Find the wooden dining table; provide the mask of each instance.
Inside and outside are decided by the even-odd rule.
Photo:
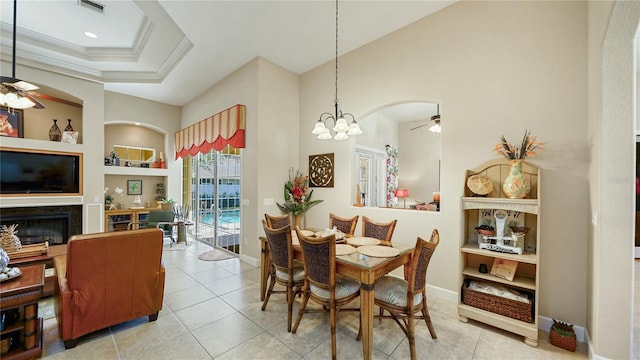
[[[372,359],[373,347],[373,330],[374,318],[375,280],[404,265],[406,274],[411,257],[413,246],[402,244],[392,244],[399,250],[400,254],[392,257],[374,257],[361,254],[357,251],[348,255],[336,255],[336,273],[357,280],[361,282],[360,297],[360,310],[362,333],[363,356],[364,360]],[[260,297],[263,301],[267,288],[268,277],[270,276],[270,255],[267,239],[261,236],[261,268]],[[300,246],[294,242],[293,248],[294,258],[302,260],[302,252]]]

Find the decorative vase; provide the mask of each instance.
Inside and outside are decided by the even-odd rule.
[[[57,119],[53,119],[53,124],[50,129],[49,132],[49,137],[50,141],[56,141],[60,142],[62,137],[62,133],[60,129],[57,125]]]
[[[510,160],[511,167],[510,172],[503,184],[503,192],[510,198],[519,199],[523,199],[529,194],[530,190],[530,183],[528,178],[522,171],[522,164],[524,160],[520,159],[515,160]]]
[[[65,131],[73,132],[74,130],[71,124],[72,119],[67,119],[68,123],[64,130]]]
[[[296,226],[300,228],[300,229],[304,229],[304,227],[302,225],[302,220],[303,214],[295,215],[292,212],[292,223],[294,227]]]

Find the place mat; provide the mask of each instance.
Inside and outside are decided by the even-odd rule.
[[[315,233],[313,231],[309,230],[300,230],[301,233],[306,236],[310,236],[309,237],[314,235]]]
[[[357,249],[352,246],[344,244],[336,244],[336,255],[348,255],[354,253],[356,250]]]
[[[332,232],[331,228],[326,230],[324,230],[316,232],[315,235],[319,237],[324,237],[330,235]],[[338,230],[335,232],[336,240],[340,240],[343,239],[345,234],[342,232]]]
[[[365,255],[375,257],[392,257],[396,256],[400,254],[400,250],[392,247],[385,246],[381,246],[375,245],[377,246],[361,246],[357,248],[358,252]]]
[[[347,239],[347,243],[351,245],[358,246],[363,246],[378,245],[380,242],[380,240],[374,238],[366,237],[352,237]]]

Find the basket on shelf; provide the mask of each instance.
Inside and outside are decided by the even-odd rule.
[[[513,300],[485,293],[468,288],[468,282],[464,283],[462,290],[463,297],[462,302],[465,304],[511,318],[530,323],[533,322],[533,297],[531,294],[527,294],[530,300],[529,303]]]
[[[1,230],[0,239],[0,248],[4,249],[8,253],[16,252],[22,248],[21,242],[17,235],[17,230],[18,224],[14,224],[9,226],[3,225]]]
[[[4,355],[8,353],[12,343],[12,337],[9,336],[1,340],[0,341],[0,355]]]
[[[562,348],[569,351],[575,352],[577,346],[576,335],[573,329],[573,325],[572,325],[553,319],[553,324],[550,329],[550,341],[552,345]]]

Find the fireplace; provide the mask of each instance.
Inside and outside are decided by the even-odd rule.
[[[69,206],[16,207],[14,208],[4,208],[0,209],[0,225],[5,225],[18,224],[17,231],[17,235],[23,245],[42,243],[48,241],[50,246],[53,245],[66,244],[70,236],[82,233],[82,205],[71,205]]]

